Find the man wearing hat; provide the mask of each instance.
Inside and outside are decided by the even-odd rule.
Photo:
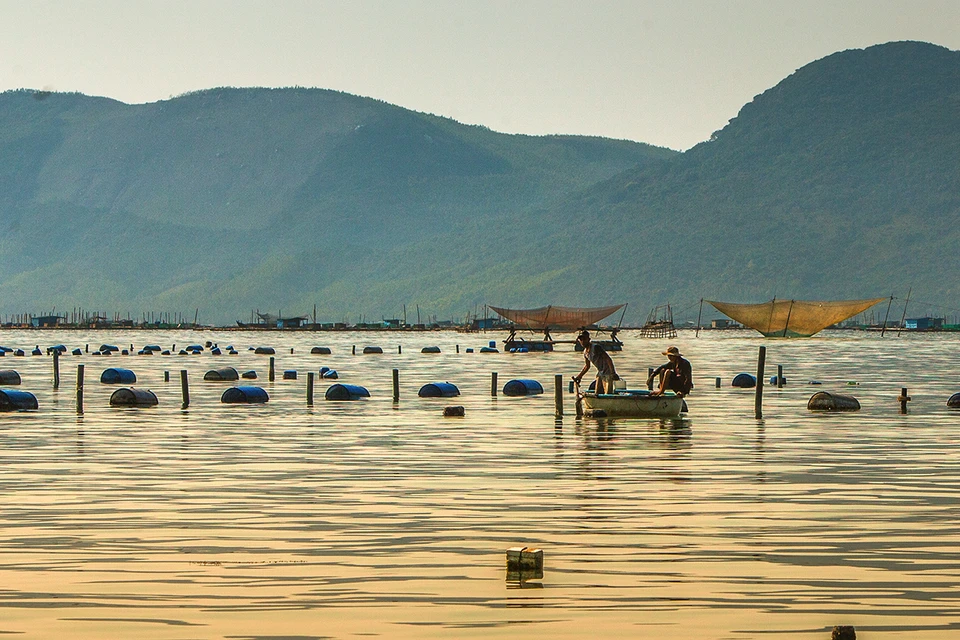
[[[597,370],[595,392],[598,394],[614,392],[614,382],[617,376],[612,358],[600,344],[592,342],[588,331],[583,330],[577,337],[577,341],[583,348],[585,363],[583,368],[579,374],[573,378],[578,385],[592,364]]]
[[[657,376],[662,374],[659,388],[651,393],[651,395],[661,395],[667,388],[673,391],[681,398],[688,395],[693,386],[692,377],[692,368],[690,362],[681,356],[679,349],[675,346],[671,346],[661,354],[668,357],[669,362],[662,365],[653,371],[647,379],[648,386],[652,385],[653,381]]]

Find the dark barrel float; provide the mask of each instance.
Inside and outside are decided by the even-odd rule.
[[[311,349],[311,354],[318,355],[330,355],[332,350],[328,347],[324,347],[316,346]]]
[[[254,351],[255,354],[268,355],[275,355],[276,351],[273,347],[269,347],[259,346]]]
[[[733,387],[742,388],[754,388],[756,385],[756,377],[748,373],[738,373],[733,379],[731,383]]]
[[[262,388],[254,386],[242,386],[238,387],[233,387],[225,390],[221,397],[221,403],[240,404],[256,404],[268,402],[269,397],[266,391]]]
[[[947,407],[954,408],[960,408],[960,393],[954,393],[947,401]]]
[[[100,382],[104,384],[131,384],[136,383],[137,378],[134,372],[130,370],[121,368],[108,368],[102,372]]]
[[[351,385],[338,383],[331,386],[325,391],[325,400],[345,401],[358,400],[362,398],[370,397],[369,391],[364,387],[357,385]]]
[[[376,346],[368,346],[363,348],[362,353],[365,354],[382,354],[384,350],[380,347]]]
[[[239,374],[235,368],[231,367],[226,367],[207,371],[204,375],[203,379],[206,381],[236,381],[240,379]]]
[[[13,390],[6,390],[0,389],[0,411],[6,412],[11,411],[34,410],[38,410],[38,403],[36,397],[31,393],[23,391]]]
[[[421,353],[428,354],[441,354],[441,349],[437,346],[429,346],[421,349]]]
[[[0,385],[21,385],[21,375],[15,370],[0,370]]]
[[[126,388],[122,388],[114,391],[110,398],[110,406],[134,407],[145,407],[158,405],[158,400],[156,395],[151,391],[146,389]]]
[[[515,379],[507,382],[504,386],[502,391],[505,396],[525,396],[543,394],[543,387],[538,381],[529,379]]]
[[[439,382],[435,383],[429,383],[421,387],[418,393],[418,397],[454,397],[460,395],[460,391],[454,384],[447,382]]]
[[[824,391],[815,393],[809,400],[807,407],[810,411],[833,412],[844,412],[859,411],[861,407],[859,401],[855,398],[851,396],[831,393]]]

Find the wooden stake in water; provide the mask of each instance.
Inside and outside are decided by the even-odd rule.
[[[164,382],[169,382],[170,378],[170,374],[169,371],[165,370],[164,373]]]
[[[182,398],[182,409],[188,409],[190,402],[189,392],[188,375],[188,371],[184,369],[180,371]]]
[[[393,401],[395,402],[399,402],[399,369],[392,369]]]
[[[308,372],[307,377],[306,400],[307,406],[313,406],[314,402],[314,372]]]
[[[564,414],[563,407],[563,375],[557,374],[555,377],[555,416],[558,418],[562,418]]]
[[[497,394],[497,386],[498,372],[491,372],[491,396],[496,398]]]
[[[269,360],[268,381],[273,383],[275,380],[275,357],[271,356]]]
[[[907,414],[907,404],[912,398],[908,394],[908,388],[903,387],[905,388],[901,388],[901,395],[897,399],[900,404],[900,414]]]
[[[83,415],[83,399],[84,377],[84,365],[80,363],[77,367],[76,398],[77,415]]]
[[[59,349],[55,349],[53,353],[53,389],[59,389],[60,383],[60,377],[59,356],[60,354]]]
[[[782,390],[783,386],[783,369],[782,365],[778,365],[777,370],[778,370],[777,377],[777,388]]]
[[[757,374],[755,402],[755,415],[756,419],[762,419],[762,405],[763,385],[765,358],[765,347],[761,346],[759,349]]]

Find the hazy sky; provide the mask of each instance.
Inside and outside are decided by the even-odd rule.
[[[683,150],[707,138],[737,113],[741,106],[800,67],[836,51],[897,40],[922,40],[960,50],[960,0],[807,0],[531,1],[397,0],[393,1],[253,0],[92,0],[78,1],[0,0],[0,90],[26,87],[106,96],[130,103],[158,101],[189,91],[219,86],[307,86],[341,90],[511,133],[571,133],[626,138]]]

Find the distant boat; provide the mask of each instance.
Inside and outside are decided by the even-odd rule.
[[[882,297],[871,299],[832,301],[774,300],[756,304],[747,304],[707,301],[722,313],[745,326],[755,329],[767,337],[809,337],[834,324],[841,322],[862,312],[887,298]]]

